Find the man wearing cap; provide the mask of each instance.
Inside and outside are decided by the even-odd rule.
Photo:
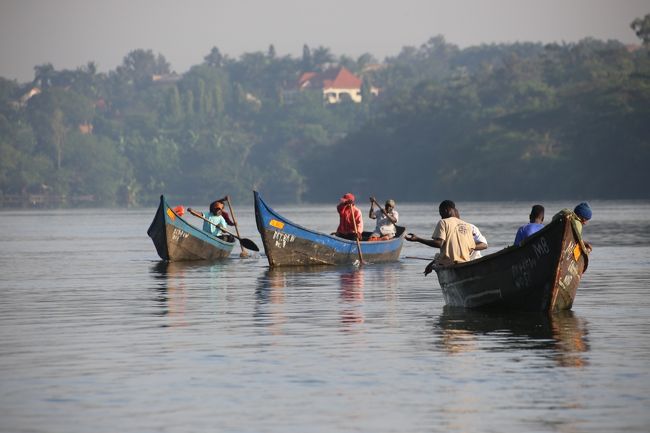
[[[569,209],[564,209],[557,213],[553,218],[553,220],[558,218],[564,214],[573,214],[576,216],[573,220],[573,226],[579,235],[580,239],[580,242],[584,243],[585,249],[591,253],[592,247],[589,243],[582,240],[582,232],[583,226],[587,224],[591,220],[592,216],[592,210],[590,206],[587,202],[581,202],[572,211]]]
[[[376,226],[373,232],[368,239],[370,241],[387,240],[396,236],[396,228],[395,224],[398,222],[399,215],[395,208],[395,201],[391,199],[386,201],[383,210],[374,197],[370,197],[370,201],[371,205],[369,213],[369,218],[376,219]],[[378,208],[378,212],[375,212],[374,207],[376,204]]]
[[[363,231],[363,219],[361,211],[355,205],[355,196],[351,193],[347,193],[341,197],[337,209],[340,219],[339,225],[336,232],[334,233],[336,236],[351,240],[361,239],[361,235]]]
[[[588,221],[592,218],[592,210],[590,206],[587,202],[583,202],[574,207],[574,212],[580,221],[579,229],[579,233],[582,234],[582,226],[586,225]]]

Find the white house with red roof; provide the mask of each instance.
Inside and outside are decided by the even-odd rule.
[[[302,91],[311,89],[314,90],[322,90],[325,102],[332,104],[347,100],[357,103],[362,101],[361,89],[363,81],[346,68],[342,67],[332,68],[322,72],[306,72],[301,75],[297,84],[298,90]],[[377,88],[371,87],[370,92],[375,95],[379,93]]]

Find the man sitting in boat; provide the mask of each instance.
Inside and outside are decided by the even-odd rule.
[[[361,235],[363,231],[363,218],[360,209],[355,206],[355,196],[351,193],[347,193],[341,197],[337,209],[340,221],[337,230],[333,235],[350,240],[361,240]]]
[[[524,240],[543,228],[544,213],[545,209],[542,205],[537,204],[533,205],[529,217],[529,223],[522,226],[517,230],[516,236],[514,242],[514,246],[520,246]]]
[[[216,237],[219,237],[223,234],[220,228],[225,228],[227,224],[222,214],[224,205],[221,201],[215,201],[210,204],[210,213],[203,213],[203,217],[208,221],[204,221],[202,230]]]
[[[234,226],[235,224],[232,220],[228,212],[222,207],[222,210],[221,215],[224,219],[228,226]],[[228,196],[224,197],[216,201],[224,205],[224,203],[228,198]]]
[[[468,223],[470,226],[472,231],[472,235],[475,242],[475,246],[470,256],[470,260],[474,260],[482,257],[482,253],[480,251],[487,249],[488,247],[487,239],[474,224]],[[460,219],[460,214],[458,210],[454,207],[454,216]]]
[[[425,269],[425,276],[432,271],[434,265],[440,265],[444,266],[469,261],[472,252],[476,247],[470,224],[456,217],[456,208],[454,202],[450,200],[445,200],[439,204],[439,211],[441,219],[436,226],[431,239],[424,239],[410,233],[404,238],[408,241],[414,242],[419,242],[428,246],[440,248],[440,252],[436,257]]]
[[[373,232],[370,236],[368,240],[373,241],[387,240],[396,236],[396,227],[395,225],[398,221],[399,215],[395,207],[395,201],[391,199],[387,200],[383,209],[381,207],[374,197],[370,197],[370,205],[369,218],[376,219],[376,226]],[[376,204],[379,210],[375,212],[374,207]]]

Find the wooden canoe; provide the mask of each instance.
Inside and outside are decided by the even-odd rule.
[[[164,197],[161,195],[158,209],[147,233],[151,238],[161,259],[171,261],[211,261],[225,258],[229,256],[235,244],[211,235],[190,224],[180,216],[169,206]]]
[[[520,246],[512,246],[473,261],[446,266],[434,267],[447,305],[468,308],[491,308],[518,311],[554,311],[571,309],[580,280],[588,265],[588,254],[580,237],[572,222],[574,214],[567,214],[555,219],[541,230],[529,238]]]
[[[254,191],[255,212],[257,227],[262,239],[265,252],[270,266],[344,265],[356,264],[359,260],[357,241],[343,239],[335,236],[310,230],[295,224],[277,213],[264,202],[258,192]],[[396,238],[384,241],[360,241],[361,251],[364,261],[368,263],[397,262],[402,248],[405,228],[398,226]],[[364,231],[365,239],[371,233]]]

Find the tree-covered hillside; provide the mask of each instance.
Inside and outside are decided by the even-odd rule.
[[[631,50],[616,42],[585,40],[575,45],[484,47],[481,63],[475,60],[481,49],[458,51],[437,40],[437,52],[453,53],[444,69],[440,64],[430,77],[419,75],[417,81],[393,94],[368,122],[336,145],[305,163],[321,169],[310,177],[312,189],[321,201],[349,188],[369,194],[381,186],[383,194],[410,200],[445,196],[478,199],[517,199],[590,197],[607,198],[637,198],[650,196],[646,187],[650,182],[647,166],[650,162],[650,60],[647,49]],[[412,54],[411,69],[434,71],[426,54],[421,50]],[[347,176],[331,176],[332,167]]]
[[[650,52],[648,48],[648,16],[631,24],[644,45],[630,48],[615,41],[584,40],[576,44],[546,45],[527,43],[459,48],[438,35],[419,47],[406,47],[380,63],[369,54],[354,58],[333,55],[327,47],[304,48],[301,58],[278,57],[272,45],[264,52],[247,53],[236,59],[223,56],[215,46],[202,62],[180,76],[173,73],[163,55],[139,48],[127,54],[119,68],[100,74],[92,62],[75,70],[57,70],[50,64],[36,66],[33,82],[21,83],[0,78],[0,202],[3,206],[28,205],[30,197],[60,205],[152,205],[162,192],[183,203],[205,201],[227,194],[248,202],[252,188],[260,190],[272,201],[334,201],[346,191],[412,201],[450,197],[464,199],[648,198],[650,154]],[[300,91],[295,87],[301,74],[342,65],[363,79],[362,103],[325,104],[321,90]],[[377,97],[369,89],[380,89]]]

